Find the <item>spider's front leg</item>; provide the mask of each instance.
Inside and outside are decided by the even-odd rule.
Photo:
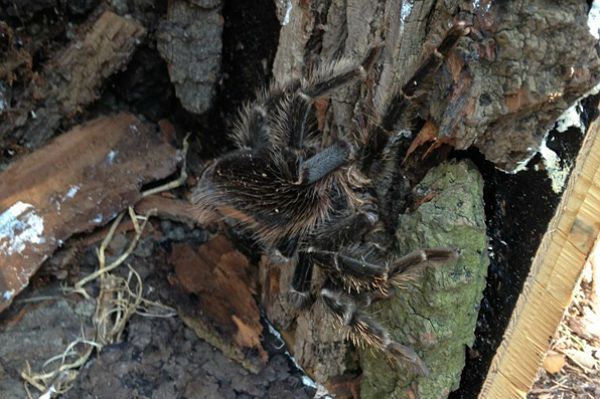
[[[458,22],[449,30],[442,41],[434,51],[425,58],[416,71],[406,82],[395,96],[391,100],[387,109],[382,119],[381,125],[384,130],[392,130],[394,125],[400,118],[413,101],[427,93],[428,86],[427,82],[441,66],[452,49],[457,43],[459,39],[472,33],[472,28],[464,22]]]
[[[355,346],[360,347],[364,346],[365,344],[390,354],[395,359],[402,362],[407,362],[414,366],[415,370],[419,373],[426,376],[429,372],[425,364],[414,350],[408,346],[399,343],[392,339],[387,329],[361,310],[356,301],[348,294],[339,289],[331,288],[322,288],[320,294],[321,298],[326,305],[342,324],[349,328],[348,333],[351,340]]]
[[[388,298],[391,294],[387,289],[390,283],[395,286],[402,287],[415,280],[417,276],[429,262],[445,263],[457,258],[458,254],[456,250],[442,249],[423,249],[412,252],[386,265],[366,261],[365,256],[357,256],[356,250],[353,257],[340,253],[321,251],[312,255],[316,257],[321,256],[319,265],[325,265],[324,261],[326,256],[334,266],[329,268],[332,273],[332,281],[341,281],[344,288],[349,292],[343,292],[341,288],[330,282],[328,287],[322,289],[320,293],[322,299],[327,306],[349,330],[350,337],[356,346],[369,345],[387,353],[397,360],[410,362],[420,374],[427,375],[427,368],[413,349],[392,339],[388,331],[362,309],[368,307],[373,301]],[[353,296],[352,292],[359,292]]]

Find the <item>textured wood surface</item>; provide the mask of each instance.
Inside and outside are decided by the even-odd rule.
[[[141,188],[143,184],[166,177],[175,171],[177,162],[177,152],[150,124],[142,122],[132,114],[122,113],[115,116],[101,117],[78,126],[60,136],[43,148],[14,162],[0,176],[0,312],[10,305],[14,297],[28,285],[29,279],[46,259],[72,235],[91,230],[106,223],[122,210],[136,203],[141,197]]]
[[[146,33],[145,28],[133,19],[122,17],[110,11],[105,11],[98,14],[94,13],[78,31],[78,35],[63,49],[46,62],[37,79],[33,79],[14,107],[4,114],[4,118],[0,120],[0,140],[25,140],[32,147],[39,147],[55,134],[56,130],[64,119],[72,118],[99,97],[102,84],[112,75],[120,70],[125,66]],[[0,66],[0,78],[3,70]]]

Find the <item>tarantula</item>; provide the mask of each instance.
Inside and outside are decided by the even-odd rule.
[[[273,85],[242,108],[231,137],[238,148],[214,160],[205,170],[193,194],[193,201],[202,219],[225,218],[236,225],[249,230],[268,253],[282,255],[292,260],[295,266],[289,294],[300,309],[312,304],[311,283],[314,265],[324,270],[327,277],[318,294],[324,304],[348,330],[355,344],[367,343],[413,365],[424,375],[428,369],[413,349],[393,340],[387,330],[366,313],[365,308],[374,300],[388,297],[390,286],[401,285],[410,279],[429,261],[445,262],[458,256],[457,251],[449,249],[422,249],[399,258],[391,257],[389,249],[393,240],[389,221],[396,220],[385,197],[400,184],[397,138],[391,133],[394,124],[409,107],[413,98],[422,96],[425,80],[436,71],[459,39],[471,31],[463,22],[452,27],[439,45],[395,96],[377,124],[367,129],[366,133],[337,137],[325,135],[317,127],[313,101],[327,96],[342,86],[359,79],[364,81],[381,53],[381,46],[374,46],[358,66],[344,59],[315,69],[304,78]]]

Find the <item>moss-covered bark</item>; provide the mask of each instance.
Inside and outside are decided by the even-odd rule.
[[[391,365],[386,355],[366,349],[361,352],[361,364],[363,371],[362,398],[409,398],[411,389],[420,398],[446,398],[450,391],[457,388],[464,363],[465,347],[472,344],[479,305],[484,287],[488,263],[483,197],[483,180],[474,166],[468,162],[451,162],[432,169],[416,188],[417,196],[432,199],[420,205],[414,213],[400,215],[397,231],[398,249],[400,255],[419,248],[434,247],[456,248],[460,250],[460,258],[455,262],[428,267],[421,278],[404,291],[397,290],[393,298],[373,305],[372,312],[390,329],[392,336],[400,342],[413,346],[431,371],[431,377],[419,377],[405,364]]]

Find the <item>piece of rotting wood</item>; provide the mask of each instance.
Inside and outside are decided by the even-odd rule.
[[[122,113],[117,115],[100,117],[77,126],[58,137],[48,145],[14,162],[0,176],[0,313],[9,306],[15,296],[28,285],[29,279],[46,259],[70,237],[75,234],[92,230],[103,225],[128,206],[132,206],[142,198],[141,185],[170,176],[177,168],[178,151],[167,142],[154,125],[143,122],[132,114]]]
[[[572,299],[572,295],[584,266],[599,235],[600,229],[600,123],[597,119],[590,127],[578,156],[566,190],[533,261],[532,266],[501,344],[497,351],[479,396],[480,399],[505,399],[525,397],[535,379],[539,367],[565,311]]]
[[[146,33],[146,29],[134,19],[122,17],[110,11],[103,11],[100,15],[94,14],[80,27],[72,41],[63,49],[57,52],[45,63],[38,79],[33,80],[24,93],[7,112],[7,117],[0,119],[0,141],[9,138],[16,140],[23,140],[32,148],[36,148],[47,142],[55,133],[62,121],[78,114],[100,96],[103,83],[111,76],[119,71],[127,64]],[[0,77],[3,68],[0,64]]]

